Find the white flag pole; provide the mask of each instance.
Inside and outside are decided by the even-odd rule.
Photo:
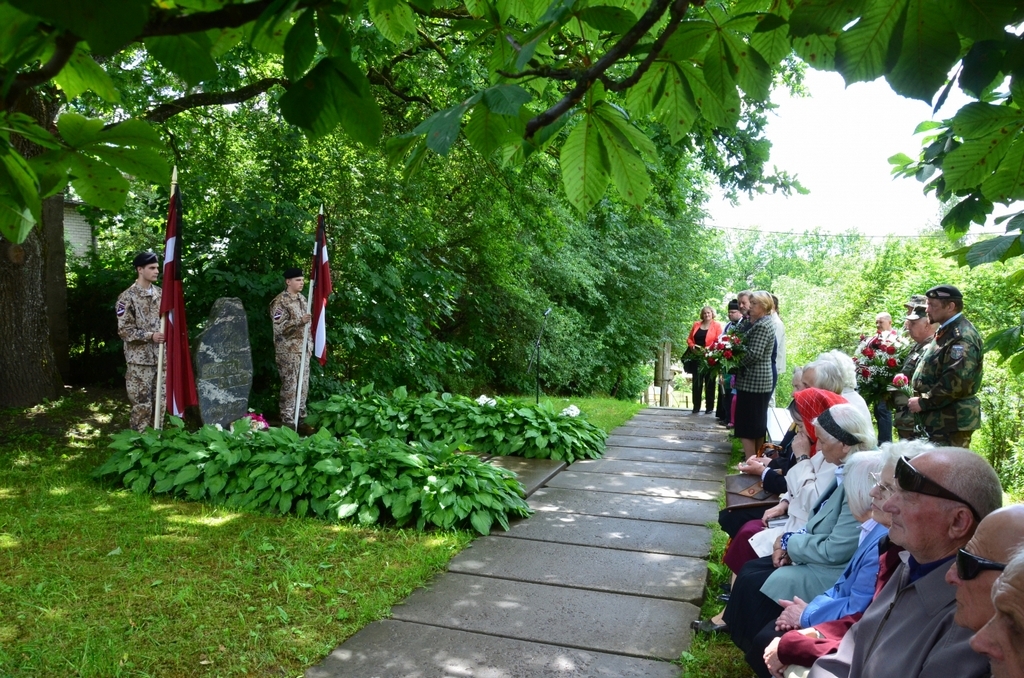
[[[300,362],[298,380],[296,387],[296,394],[293,427],[297,430],[300,413],[300,405],[303,388],[303,382],[307,367],[308,357],[307,353],[310,331],[310,323],[305,323],[304,328],[302,351],[300,355]],[[316,279],[318,264],[316,260],[317,250],[317,242],[315,234],[313,252],[314,257],[313,268],[313,275],[311,278],[307,296],[307,314],[311,314],[311,309],[314,285]],[[324,209],[321,204],[319,214],[324,215]]]
[[[164,360],[166,348],[166,336],[165,341],[159,344],[158,349],[158,358],[156,390],[154,396],[154,429],[161,430],[163,418],[163,400],[160,396],[162,386],[164,386]],[[177,174],[177,169],[175,164],[172,171],[172,177],[170,194],[172,201],[173,199],[174,188],[178,185]],[[160,333],[165,335],[166,321],[166,314],[162,314],[160,324]],[[166,242],[165,244],[165,259],[166,257]],[[166,267],[166,260],[162,264]]]

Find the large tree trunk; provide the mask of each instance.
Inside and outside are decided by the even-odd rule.
[[[42,210],[42,226],[44,254],[43,280],[50,342],[57,367],[65,383],[70,382],[69,347],[69,333],[67,307],[67,294],[66,255],[64,236],[64,194],[58,194],[43,201]]]
[[[0,236],[0,408],[31,406],[44,400],[59,398],[63,392],[63,384],[50,341],[44,280],[45,256],[40,227],[35,227],[22,245],[16,245]]]

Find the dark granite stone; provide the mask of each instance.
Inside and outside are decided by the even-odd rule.
[[[219,298],[214,302],[205,329],[196,337],[194,363],[199,405],[203,423],[227,426],[247,413],[249,393],[251,389],[253,370],[246,315],[241,300],[236,298]]]

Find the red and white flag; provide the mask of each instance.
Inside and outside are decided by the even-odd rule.
[[[312,269],[310,277],[312,286],[311,325],[314,341],[313,355],[317,358],[322,366],[326,364],[327,358],[326,323],[326,303],[333,290],[329,266],[328,254],[326,244],[325,219],[322,210],[318,217],[318,223],[312,263]]]
[[[175,181],[172,186],[166,233],[163,276],[163,283],[160,313],[166,317],[165,329],[166,363],[166,412],[181,417],[187,407],[197,405],[198,401],[189,347],[186,318],[182,287],[180,246],[181,242],[181,199],[179,187]]]

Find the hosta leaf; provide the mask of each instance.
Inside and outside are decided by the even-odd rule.
[[[610,180],[608,158],[595,122],[591,117],[585,115],[570,133],[561,150],[560,160],[563,182],[568,199],[583,214],[601,199]]]
[[[894,32],[905,9],[908,0],[872,0],[867,3],[864,14],[855,26],[838,37],[836,45],[836,69],[842,74],[847,85],[854,82],[871,81],[884,74]]]
[[[482,535],[489,535],[493,522],[493,518],[490,511],[483,509],[476,509],[471,513],[470,521],[474,528]]]

